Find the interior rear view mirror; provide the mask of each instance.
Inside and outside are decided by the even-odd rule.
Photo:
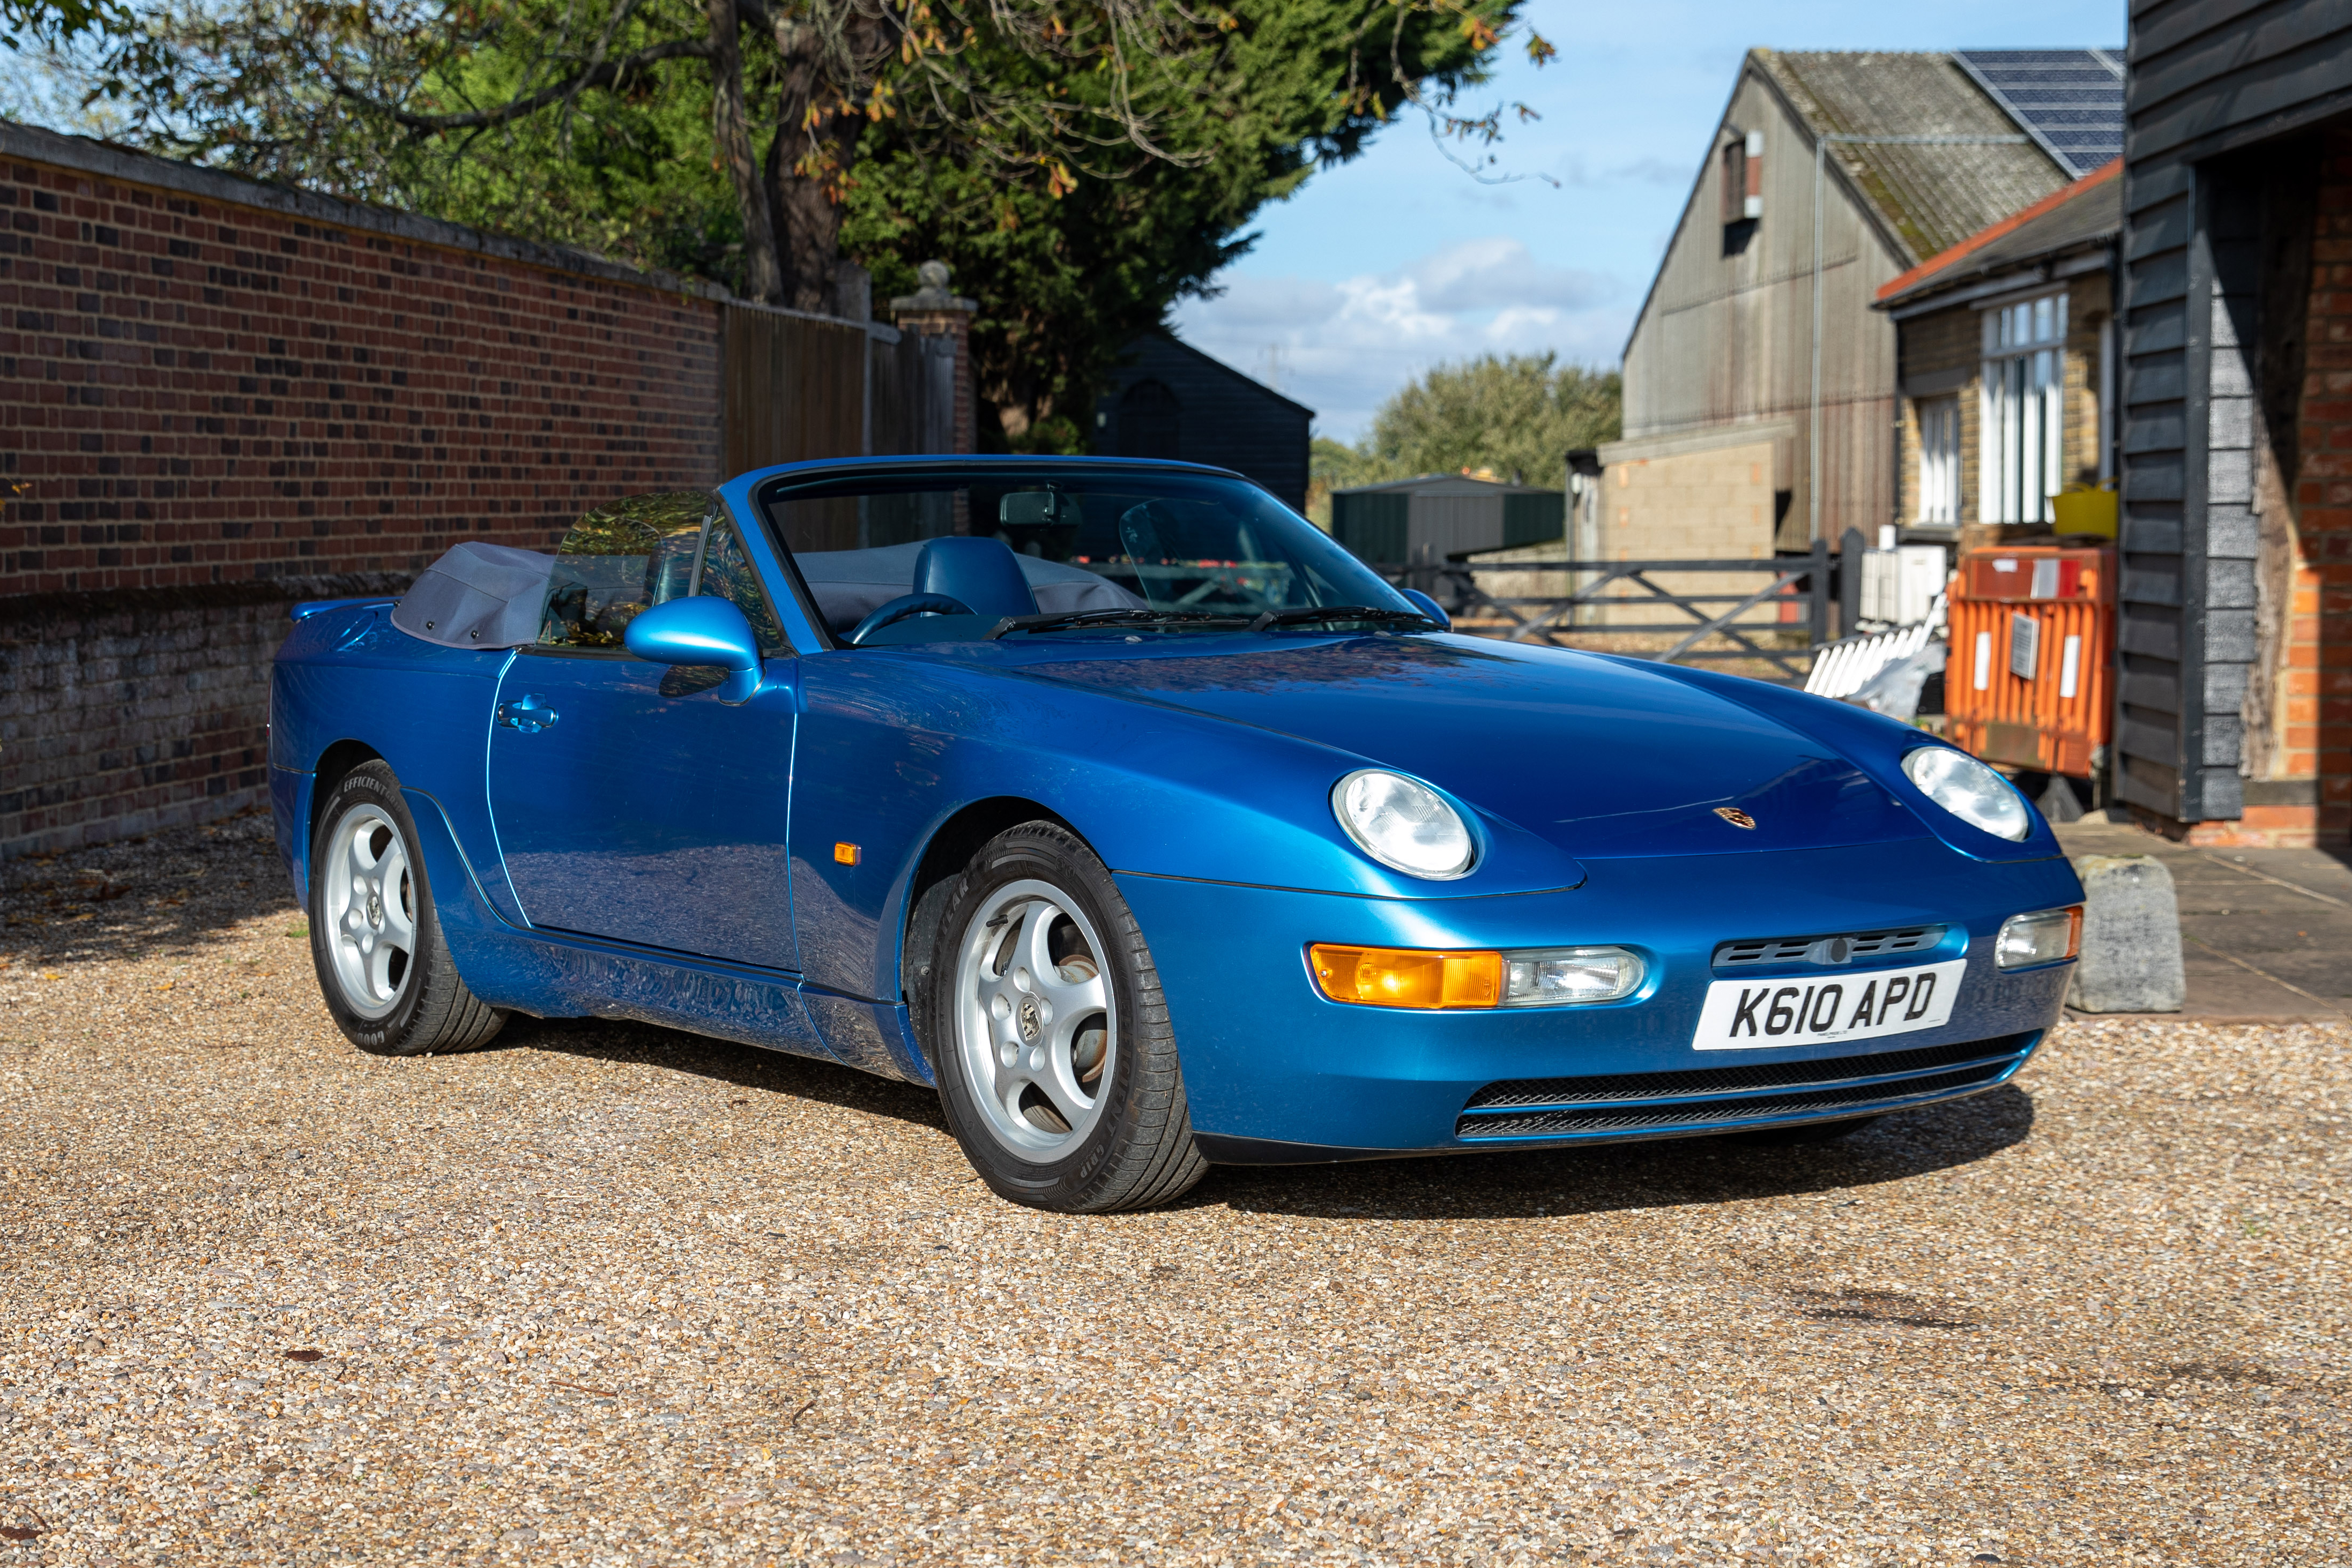
[[[1048,489],[1011,493],[1005,496],[1000,503],[999,515],[1000,524],[1008,527],[1051,526],[1064,521],[1065,503],[1058,492]]]

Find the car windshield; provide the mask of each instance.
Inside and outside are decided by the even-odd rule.
[[[760,504],[792,555],[820,615],[835,634],[858,645],[984,637],[1012,618],[1022,634],[1045,635],[1109,622],[1174,633],[1273,623],[1309,626],[1318,610],[1360,606],[1402,622],[1418,615],[1411,604],[1341,546],[1255,485],[1210,476],[1073,465],[776,482]],[[928,595],[931,602],[909,608],[901,601]]]

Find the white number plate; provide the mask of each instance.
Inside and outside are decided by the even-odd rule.
[[[1717,981],[1710,985],[1693,1046],[1701,1051],[1766,1048],[1852,1041],[1937,1028],[1948,1022],[1967,962],[1954,960],[1917,968],[1861,972],[1848,975]]]

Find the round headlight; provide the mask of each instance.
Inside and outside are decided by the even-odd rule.
[[[1444,881],[1467,873],[1475,851],[1474,838],[1458,812],[1436,791],[1411,778],[1382,770],[1362,770],[1346,776],[1333,788],[1332,803],[1337,819],[1354,841],[1377,862],[1415,876]]]
[[[1928,746],[1912,750],[1902,758],[1902,768],[1913,783],[1937,805],[1979,830],[2012,841],[2024,841],[2032,831],[2032,816],[2021,798],[1995,770],[1968,754],[1947,747]]]

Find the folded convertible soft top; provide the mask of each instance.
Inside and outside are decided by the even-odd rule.
[[[489,649],[525,645],[538,641],[558,557],[473,540],[455,545],[420,576],[392,611],[393,625],[412,636],[447,646]]]

